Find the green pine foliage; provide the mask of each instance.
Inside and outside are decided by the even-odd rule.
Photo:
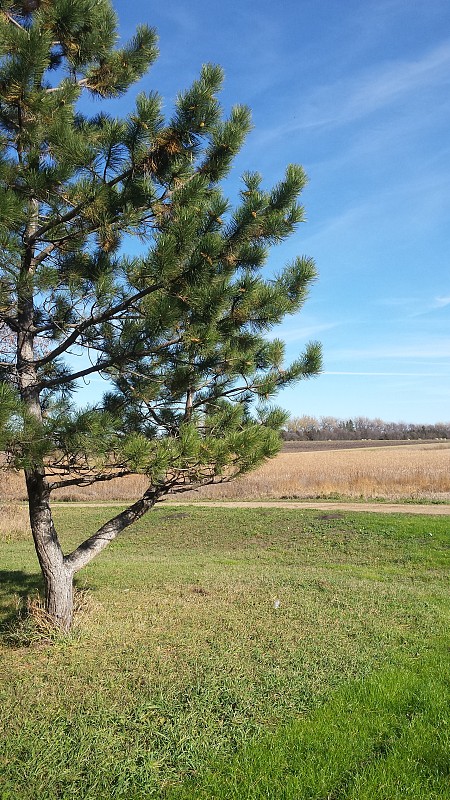
[[[0,0],[0,327],[9,337],[0,368],[0,445],[16,468],[44,470],[51,487],[87,483],[133,472],[146,474],[157,495],[239,475],[278,452],[280,427],[287,418],[272,405],[274,395],[283,387],[318,373],[321,362],[319,344],[311,343],[293,364],[285,365],[283,342],[267,337],[274,326],[301,307],[316,273],[312,259],[300,257],[271,279],[263,273],[270,247],[291,235],[304,217],[298,199],[307,179],[301,167],[290,164],[281,183],[266,191],[259,174],[245,173],[238,206],[232,207],[220,188],[251,127],[249,109],[237,105],[225,119],[217,96],[223,80],[221,68],[206,64],[192,87],[178,96],[172,117],[165,120],[157,93],[138,93],[133,112],[122,120],[101,112],[89,117],[80,111],[79,100],[84,92],[98,99],[120,97],[147,71],[157,55],[155,31],[142,24],[130,42],[119,47],[116,16],[109,0]],[[106,392],[102,404],[81,411],[74,402],[78,381],[89,376],[104,377]],[[129,235],[141,237],[142,254],[133,258],[126,254]],[[74,369],[72,354],[85,355]]]

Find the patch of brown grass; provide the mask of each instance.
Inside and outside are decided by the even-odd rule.
[[[0,503],[4,500],[26,500],[26,490],[25,481],[22,473],[12,470],[8,470],[4,467],[0,469]]]
[[[0,542],[5,542],[23,540],[28,540],[30,535],[30,529],[28,513],[28,507],[4,502],[0,504]]]
[[[54,500],[65,502],[79,501],[88,502],[106,502],[139,498],[148,486],[148,479],[141,475],[133,475],[122,478],[116,478],[109,481],[85,487],[70,487],[63,489],[55,490],[52,496]],[[26,491],[25,482],[22,474],[14,471],[0,471],[0,503],[7,501],[26,501]]]

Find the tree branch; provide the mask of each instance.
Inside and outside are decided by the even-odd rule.
[[[4,15],[8,21],[16,27],[23,32],[27,33],[26,29],[15,20],[13,16],[9,13],[5,11],[3,11]]]
[[[63,375],[58,378],[53,378],[55,379],[41,381],[38,385],[40,390],[49,389],[55,386],[64,385],[73,381],[87,376],[96,372],[100,372],[105,369],[113,365],[116,361],[110,360],[105,362],[94,365],[78,372],[67,375]]]
[[[63,240],[62,239],[57,242],[52,242],[48,245],[33,258],[33,268],[36,268],[49,255],[61,244]]]
[[[140,499],[99,528],[96,533],[87,539],[70,554],[64,558],[65,565],[74,573],[87,564],[126,528],[139,519],[151,509],[159,499],[162,493],[161,490],[150,487]]]
[[[57,92],[55,91],[60,91],[62,87],[59,84],[58,86],[52,87],[47,88],[45,91],[46,94]],[[82,87],[80,88],[84,88],[87,86],[88,80],[89,79],[85,78],[77,81],[75,81],[76,85]],[[52,42],[53,46],[56,46],[60,44],[59,42]]]
[[[41,381],[39,384],[40,390],[52,388],[53,386],[64,385],[80,378],[85,377],[96,372],[101,372],[106,369],[117,364],[117,359],[109,359],[109,360],[97,363],[78,372],[65,375],[60,376],[62,377]],[[149,350],[139,354],[139,358],[147,358],[156,354],[167,347],[180,342],[182,337],[177,337]],[[124,365],[131,361],[135,361],[136,357],[136,353],[131,350],[123,360],[122,364]]]
[[[16,333],[20,332],[20,326],[16,318],[5,315],[0,313],[0,322],[5,324],[12,331]]]
[[[92,195],[77,205],[72,208],[73,209],[57,219],[52,220],[38,228],[27,241],[28,244],[34,244],[44,236],[47,232],[53,228],[71,221],[87,206],[94,202],[96,198],[96,194],[94,190]],[[122,173],[109,181],[102,183],[102,188],[105,186],[111,188],[127,178],[133,173],[135,167],[130,167]]]
[[[72,486],[76,486],[81,487],[90,486],[98,482],[104,482],[134,474],[131,470],[122,470],[114,473],[102,474],[98,474],[90,479],[81,477],[51,482],[48,485],[50,493],[51,492],[57,489],[66,488]]]
[[[92,315],[79,324],[67,338],[64,342],[44,357],[35,362],[37,367],[43,366],[52,361],[67,350],[71,346],[75,343],[81,334],[88,328],[109,320],[118,314],[128,309],[130,305],[142,299],[148,295],[163,288],[164,284],[160,283],[146,288],[114,306],[96,315]]]

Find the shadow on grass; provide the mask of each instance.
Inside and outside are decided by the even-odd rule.
[[[27,646],[32,642],[37,643],[41,640],[48,643],[51,633],[46,622],[44,632],[38,622],[37,628],[34,613],[29,614],[27,599],[35,600],[40,593],[41,599],[44,594],[43,580],[40,573],[31,574],[18,570],[14,571],[0,570],[0,644],[14,649],[21,646]],[[87,586],[85,582],[79,583],[75,576],[74,583],[74,614],[85,611],[88,606],[89,594],[97,588],[92,585]],[[43,608],[38,602],[38,611]]]
[[[0,570],[0,638],[4,644],[8,644],[10,632],[19,622],[21,618],[21,611],[27,596],[36,592],[42,590],[42,579],[39,573],[30,574],[20,570],[9,571],[5,570]]]

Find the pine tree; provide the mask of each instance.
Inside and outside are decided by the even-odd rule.
[[[248,109],[237,105],[225,120],[217,98],[223,76],[218,66],[205,65],[191,88],[179,95],[171,119],[164,119],[158,94],[138,94],[133,113],[121,120],[100,112],[90,117],[80,112],[79,98],[86,94],[98,99],[119,97],[146,72],[157,55],[155,31],[141,25],[129,45],[117,47],[117,20],[109,0],[0,0],[0,259],[0,328],[5,345],[0,356],[0,446],[12,467],[24,470],[33,538],[44,581],[47,612],[62,631],[72,626],[72,577],[122,531],[168,494],[241,475],[277,452],[285,415],[270,404],[277,390],[320,371],[320,347],[312,342],[294,364],[284,366],[283,342],[267,338],[267,332],[302,305],[316,270],[310,258],[299,258],[270,280],[261,275],[270,247],[292,234],[303,215],[297,200],[306,180],[302,169],[292,164],[276,188],[266,191],[258,174],[244,174],[238,206],[233,210],[219,187],[251,126]],[[86,485],[133,473],[147,475],[149,485],[144,495],[69,553],[63,553],[52,518],[50,495],[56,488]],[[79,379],[94,375],[106,379],[103,402],[83,409],[74,402]],[[132,234],[142,241],[141,256],[128,257],[125,245]],[[85,355],[76,369],[71,354]]]

